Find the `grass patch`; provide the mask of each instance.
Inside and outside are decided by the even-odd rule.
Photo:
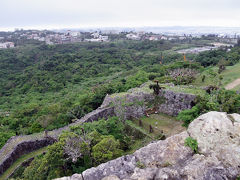
[[[233,66],[227,66],[225,70],[219,75],[218,72],[218,67],[210,67],[208,68],[200,74],[199,75],[192,85],[199,87],[201,87],[211,85],[219,85],[219,76],[222,76],[223,78],[221,82],[221,87],[225,87],[228,84],[239,78],[240,78],[240,63],[237,64]],[[232,90],[240,90],[240,85],[236,87]],[[202,76],[205,75],[206,77],[204,82],[202,82]]]
[[[133,122],[135,121],[130,121],[128,120],[126,121],[127,125],[128,125],[132,128],[134,128],[143,134],[147,137],[153,140],[155,138],[151,135],[150,135],[146,129],[141,127],[137,125],[138,124]]]
[[[142,129],[144,129],[146,133],[155,138],[155,139],[159,137],[162,133],[167,136],[167,137],[181,132],[185,130],[185,128],[181,126],[182,122],[178,121],[175,117],[169,116],[161,113],[159,114],[153,114],[149,116],[151,117],[143,117],[139,119],[142,121]],[[139,121],[138,119],[134,119],[133,122],[135,125],[139,126]],[[149,133],[149,126],[151,125],[153,129],[153,133]]]
[[[240,78],[240,63],[237,64],[233,66],[228,66],[225,71],[224,70],[222,74],[221,74],[223,77],[222,83],[223,85],[224,86],[230,83],[239,78]]]

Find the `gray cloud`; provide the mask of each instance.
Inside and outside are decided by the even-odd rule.
[[[219,26],[240,26],[240,0],[86,0],[6,0],[0,0],[0,5],[1,9],[0,14],[0,28],[29,27],[70,27],[93,26],[168,26],[177,25],[190,26],[194,25]]]

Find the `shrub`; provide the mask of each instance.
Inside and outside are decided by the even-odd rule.
[[[179,113],[177,117],[178,120],[182,120],[184,122],[183,126],[188,127],[189,124],[196,118],[200,115],[204,113],[206,113],[210,111],[218,111],[230,113],[239,113],[240,111],[240,95],[233,91],[231,91],[220,89],[222,90],[212,91],[211,90],[211,94],[208,94],[202,97],[198,96],[196,102],[197,102],[195,106],[192,109],[184,110]]]
[[[164,76],[156,79],[160,82],[158,83],[169,83],[174,82],[174,79],[172,77],[168,76]]]
[[[156,73],[153,74],[152,72],[151,74],[149,74],[148,78],[149,80],[153,80],[157,77]]]
[[[198,153],[198,144],[197,140],[193,139],[192,137],[189,137],[185,139],[184,145],[190,147],[193,151],[194,153]]]
[[[191,109],[184,110],[179,113],[177,117],[178,120],[182,120],[184,122],[183,125],[184,127],[188,127],[188,126],[193,120],[199,116],[200,112],[197,106],[195,106]]]
[[[126,80],[125,89],[128,90],[128,89],[142,85],[143,83],[148,81],[148,73],[147,73],[144,71],[138,71],[135,75],[129,76]]]
[[[7,141],[7,140],[13,136],[15,136],[15,133],[11,132],[0,132],[0,148],[2,148]]]
[[[137,167],[141,169],[142,169],[146,168],[145,164],[139,161],[137,161],[136,164]]]
[[[115,140],[115,139],[113,136],[109,135],[110,136],[105,136],[101,141],[92,148],[92,156],[94,160],[95,165],[98,165],[102,163],[106,162],[110,160],[118,157],[122,154],[122,150],[120,149],[120,145],[119,141]]]
[[[169,76],[174,80],[172,81],[175,85],[188,84],[190,83],[193,82],[193,80],[195,80],[197,73],[198,75],[198,70],[189,68],[180,68],[178,69],[174,69],[168,70],[168,72],[167,76]]]

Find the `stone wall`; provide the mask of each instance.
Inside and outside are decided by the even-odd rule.
[[[45,137],[44,133],[34,134],[35,135],[18,136],[10,138],[8,141],[0,151],[0,175],[8,168],[12,165],[15,160],[22,155],[33,151],[53,143],[53,139],[57,139],[63,130],[69,130],[69,127],[83,123],[95,121],[102,118],[106,119],[111,116],[117,116],[121,119],[139,118],[145,115],[145,111],[149,108],[148,106],[149,102],[153,101],[155,97],[151,91],[143,91],[141,86],[141,88],[135,88],[130,90],[126,93],[112,95],[106,97],[101,107],[93,111],[77,121],[67,126],[48,132],[48,138]],[[158,111],[166,114],[175,116],[182,110],[191,108],[196,97],[190,94],[178,93],[166,90],[159,95],[159,97],[164,96],[165,102],[158,106]]]
[[[148,107],[154,106],[157,108],[157,112],[163,113],[167,114],[171,116],[177,116],[180,111],[187,109],[191,109],[195,104],[196,95],[177,92],[166,90],[161,91],[157,98],[152,92],[138,91],[131,90],[128,93],[116,95],[106,96],[102,106],[104,107],[109,106],[113,106],[115,114],[122,119],[127,120],[125,119],[138,118],[144,116],[146,111],[150,108]],[[155,105],[153,105],[158,97],[159,104]]]
[[[42,138],[44,139],[34,140],[33,140],[21,142],[15,146],[13,150],[8,152],[10,153],[8,154],[7,154],[5,159],[4,160],[0,165],[0,175],[12,165],[21,155],[26,154],[33,151],[41,148],[54,143],[54,139],[50,138]],[[17,139],[17,137],[12,138],[14,139],[10,139],[13,141]],[[10,142],[7,143],[11,143],[11,140]]]
[[[165,101],[164,103],[159,105],[158,110],[160,112],[173,116],[177,116],[180,111],[187,109],[191,109],[195,104],[196,95],[189,94],[183,93],[178,93],[171,91],[167,90],[163,90],[159,95],[164,97]]]

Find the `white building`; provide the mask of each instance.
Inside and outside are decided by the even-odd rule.
[[[12,42],[6,42],[4,43],[0,43],[0,49],[13,48],[14,48],[14,43]]]
[[[4,43],[0,43],[0,49],[7,48],[6,44]]]
[[[141,39],[138,35],[131,33],[126,35],[127,39],[136,40],[140,40]]]
[[[96,33],[91,34],[92,37],[96,39],[96,38],[100,38],[98,37],[100,36],[98,32],[94,32]]]
[[[148,39],[151,41],[156,41],[160,39],[156,36],[150,36]]]
[[[100,39],[103,41],[108,41],[108,36],[104,36],[100,35],[99,38]]]
[[[7,48],[14,48],[14,43],[12,42],[5,42],[5,43],[7,46]]]
[[[85,41],[92,42],[101,42],[103,40],[99,39],[85,39]]]
[[[180,36],[179,39],[179,40],[183,40],[188,39],[184,36]]]
[[[74,37],[78,37],[81,36],[81,33],[76,31],[72,32],[70,32],[70,36]]]
[[[162,35],[161,40],[168,40],[168,37],[164,36],[163,37]]]
[[[45,39],[46,38],[43,37],[39,38],[39,41],[45,41]]]

